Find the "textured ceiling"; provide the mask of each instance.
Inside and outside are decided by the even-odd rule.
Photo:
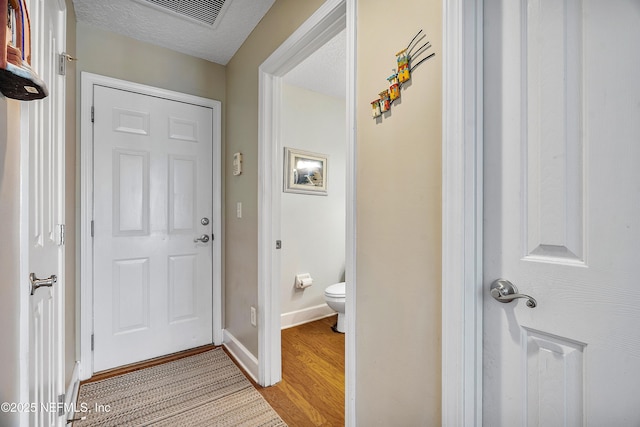
[[[345,56],[346,40],[345,30],[344,30],[307,58],[283,77],[284,83],[291,85],[305,88],[317,92],[336,97],[342,98],[346,98],[346,60]]]
[[[224,65],[228,62],[276,0],[227,0],[223,12],[213,26],[200,23],[188,18],[179,17],[175,13],[153,6],[149,6],[133,0],[73,0],[77,20],[96,27],[167,48]]]
[[[212,26],[196,21],[192,18],[177,16],[175,12],[137,0],[73,0],[75,10],[78,21],[130,37],[224,65],[228,62],[276,0],[226,0],[218,18]],[[285,83],[344,99],[346,91],[346,63],[345,56],[346,38],[344,30],[283,77]],[[191,4],[198,3],[193,0],[158,0],[157,3],[182,2]]]

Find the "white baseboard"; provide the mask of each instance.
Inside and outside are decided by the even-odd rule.
[[[224,338],[224,342],[223,344],[235,359],[252,378],[257,384],[258,380],[258,374],[259,370],[258,365],[258,359],[226,329],[223,332]]]
[[[337,313],[326,304],[322,304],[317,306],[312,307],[287,313],[281,313],[281,329],[285,329],[334,315]]]
[[[78,395],[80,383],[79,374],[80,367],[80,363],[78,360],[74,365],[71,378],[65,394],[65,399],[66,421],[74,418],[75,414],[74,410]]]

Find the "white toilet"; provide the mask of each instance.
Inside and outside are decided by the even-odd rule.
[[[338,312],[338,317],[337,324],[334,328],[335,332],[345,333],[345,304],[346,294],[345,281],[328,286],[325,290],[325,301],[329,307]]]

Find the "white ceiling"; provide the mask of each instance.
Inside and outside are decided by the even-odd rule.
[[[346,59],[345,55],[346,43],[346,34],[344,30],[307,58],[283,77],[284,83],[308,89],[317,92],[336,97],[342,98],[346,98]]]
[[[73,0],[77,21],[156,45],[208,60],[225,66],[273,4],[275,0],[227,0],[213,26],[198,22],[191,18],[180,16],[174,12],[139,0]],[[284,77],[285,83],[333,96],[345,98],[346,89],[346,67],[345,52],[346,40],[344,30],[295,68]],[[179,0],[163,0],[175,2]],[[192,4],[193,0],[186,0]]]

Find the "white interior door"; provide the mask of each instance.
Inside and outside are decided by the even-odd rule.
[[[47,99],[29,102],[29,142],[29,264],[30,278],[24,277],[25,287],[22,291],[30,293],[29,306],[29,403],[33,406],[29,413],[29,426],[61,426],[65,424],[64,413],[56,405],[64,391],[64,236],[65,164],[64,157],[65,131],[65,95],[64,76],[57,75],[57,57],[65,50],[65,22],[64,2],[36,0],[30,2],[32,42],[32,65],[50,90]],[[29,290],[30,281],[37,285]]]
[[[483,424],[489,426],[640,426],[640,407],[637,394],[640,375],[640,201],[640,54],[640,3],[636,0],[527,0],[517,1],[485,0],[484,79],[485,113],[484,293]],[[538,301],[536,308],[528,308],[525,298],[502,304],[489,295],[489,285],[496,279],[505,278]]]
[[[99,371],[203,345],[212,343],[212,162],[213,112],[211,108],[95,85],[94,90],[94,337],[94,371]]]

